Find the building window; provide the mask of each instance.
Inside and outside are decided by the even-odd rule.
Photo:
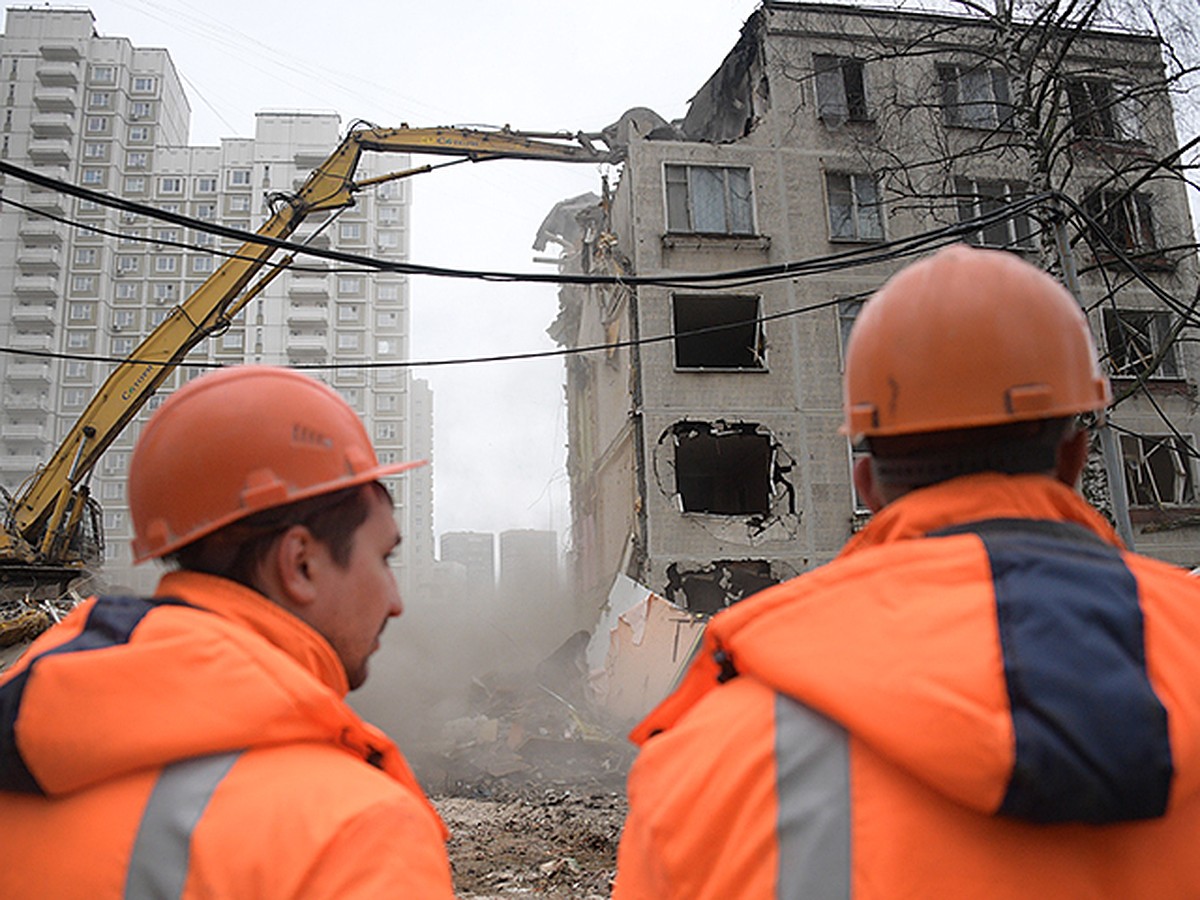
[[[209,194],[216,193],[218,186],[218,182],[216,176],[201,176],[196,179],[196,193],[201,194]]]
[[[235,331],[231,330],[222,335],[221,342],[221,349],[228,351],[241,351],[244,346],[244,340],[245,336],[243,331]]]
[[[826,184],[831,240],[878,241],[883,239],[882,219],[877,184],[872,176],[863,174],[826,173]]]
[[[769,435],[760,433],[756,425],[695,422],[681,422],[674,425],[676,487],[683,511],[724,515],[766,515],[769,511],[772,446]]]
[[[159,193],[164,194],[178,194],[183,192],[183,179],[176,176],[160,177],[158,184]]]
[[[146,179],[142,176],[129,176],[124,179],[124,191],[127,193],[144,193],[146,189]]]
[[[399,207],[389,206],[381,206],[378,210],[378,220],[380,225],[391,226],[398,225],[401,219],[400,215],[401,211]]]
[[[756,296],[716,295],[676,295],[672,297],[674,330],[675,366],[682,369],[757,370],[765,369],[763,328],[759,320],[760,299]]]
[[[340,323],[347,323],[352,324],[362,322],[362,307],[357,304],[340,304],[338,308],[337,318]]]
[[[814,56],[818,113],[822,121],[828,125],[837,125],[847,121],[865,122],[869,120],[864,85],[864,69],[862,61],[849,58],[826,55]]]
[[[248,213],[251,209],[251,200],[250,195],[232,195],[228,197],[228,208],[231,213]]]
[[[251,185],[251,171],[247,168],[238,168],[236,169],[230,169],[227,174],[227,185],[235,187],[245,187]]]
[[[1132,86],[1101,79],[1068,79],[1066,86],[1073,131],[1078,138],[1099,138],[1122,141],[1139,140],[1143,135],[1136,106],[1131,96]]]
[[[169,315],[172,310],[160,307],[148,310],[148,324],[150,328],[155,328],[163,322]]]
[[[375,396],[375,406],[376,412],[389,413],[397,411],[399,396],[394,393],[377,393]]]
[[[92,266],[96,264],[98,257],[96,248],[82,248],[75,249],[74,260],[75,265]]]
[[[165,255],[156,257],[154,263],[154,271],[157,273],[175,273],[178,269],[178,259],[174,256]]]
[[[196,218],[204,220],[211,220],[216,218],[216,208],[215,204],[209,203],[200,203],[195,205],[195,214]]]
[[[95,280],[94,276],[88,275],[75,275],[72,279],[72,291],[75,293],[84,294],[95,293]]]
[[[193,273],[198,274],[210,274],[214,269],[214,261],[212,257],[204,256],[194,256],[191,261],[191,268]]]
[[[109,132],[109,128],[110,118],[102,116],[89,116],[86,121],[85,127],[85,131],[90,134],[105,134]]]
[[[1117,250],[1137,252],[1157,249],[1150,195],[1140,192],[1131,194],[1127,192],[1102,190],[1093,192],[1084,198],[1084,207],[1098,231],[1116,245]],[[1098,237],[1101,243],[1098,251],[1102,254],[1112,251],[1103,241],[1103,237]]]
[[[339,276],[337,283],[339,294],[348,295],[358,295],[362,293],[363,289],[363,279],[359,276]]]
[[[938,64],[937,71],[944,124],[949,126],[990,129],[1000,127],[1008,127],[1013,111],[1011,106],[1007,73],[1002,70],[982,67]]]
[[[376,313],[376,327],[385,330],[391,330],[397,328],[399,324],[399,314],[394,311],[380,311]]]
[[[397,250],[400,246],[400,233],[395,231],[380,231],[377,235],[377,242],[380,248],[387,250]]]
[[[337,347],[338,351],[356,352],[360,351],[362,346],[362,333],[340,333],[337,338]]]
[[[146,119],[151,117],[153,113],[153,103],[146,101],[136,101],[131,104],[130,113],[132,119]]]
[[[92,160],[103,160],[108,158],[108,144],[104,142],[86,142],[84,146],[84,158]]]
[[[136,327],[138,314],[138,310],[128,309],[119,309],[113,311],[112,320],[112,326],[114,331],[119,331],[128,330]]]
[[[864,299],[852,298],[838,301],[837,306],[839,347],[839,370],[844,371],[845,354],[848,346],[850,333],[857,318],[865,303]]]
[[[104,184],[104,170],[97,168],[85,168],[82,173],[82,182],[87,185],[95,186]]]
[[[130,143],[145,143],[150,141],[150,130],[148,126],[136,125],[138,126],[131,126],[128,130],[128,139]]]
[[[68,388],[63,391],[63,404],[65,408],[74,409],[79,409],[86,405],[88,396],[87,390],[83,388]]]
[[[146,169],[149,163],[149,154],[145,151],[129,151],[126,155],[126,167],[134,169]]]
[[[363,228],[361,223],[355,222],[345,222],[340,224],[339,229],[339,236],[342,241],[361,241],[363,234]]]
[[[394,302],[400,300],[400,285],[396,283],[379,283],[377,286],[377,300],[381,302]]]
[[[115,83],[115,67],[107,65],[93,65],[90,70],[91,82],[99,84],[111,84]]]
[[[73,322],[89,322],[93,320],[94,310],[94,304],[90,303],[71,303],[69,309],[69,319]]]
[[[1192,505],[1196,504],[1195,481],[1191,458],[1195,451],[1190,449],[1188,442],[1178,435],[1134,435],[1122,434],[1120,438],[1121,451],[1124,462],[1127,494],[1131,506],[1160,507],[1171,505]]]
[[[668,232],[715,234],[753,234],[752,188],[749,168],[666,164],[665,169]]]
[[[122,274],[128,274],[138,272],[140,264],[139,256],[121,255],[117,259],[117,271]]]
[[[400,341],[395,338],[379,338],[376,343],[377,356],[384,357],[398,355],[400,350]]]
[[[152,93],[156,90],[157,78],[150,76],[135,76],[132,81],[132,85],[131,89],[133,93]]]
[[[90,381],[92,376],[92,365],[89,361],[75,360],[68,360],[65,365],[64,375],[67,379],[75,381]]]
[[[393,440],[397,439],[398,433],[397,423],[392,422],[377,422],[375,425],[375,438],[378,440]]]
[[[958,215],[960,223],[1001,213],[1010,204],[1018,202],[1027,195],[1027,188],[1022,183],[1002,181],[983,181],[958,177],[956,184]],[[1034,249],[1033,222],[1026,211],[997,218],[978,230],[969,233],[963,237],[969,243],[984,247]]]
[[[88,107],[91,109],[107,109],[111,108],[112,102],[112,94],[108,91],[94,91],[89,93],[88,98]]]
[[[1114,377],[1129,377],[1136,378],[1155,377],[1173,379],[1182,378],[1177,346],[1172,332],[1173,321],[1170,313],[1161,311],[1105,308],[1103,312],[1103,323],[1110,367]]]
[[[132,353],[135,348],[137,341],[136,337],[128,336],[111,337],[111,355],[115,357],[126,358]]]
[[[176,295],[176,286],[172,284],[155,283],[153,287],[153,296],[155,301],[159,303],[174,302]]]
[[[117,284],[115,288],[115,296],[117,300],[135,301],[139,298],[140,285],[136,283],[123,282]]]
[[[80,331],[68,330],[67,335],[67,348],[71,350],[91,351],[93,344],[93,332],[89,331]]]

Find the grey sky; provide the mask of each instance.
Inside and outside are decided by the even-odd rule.
[[[344,126],[359,117],[383,126],[473,124],[536,130],[598,131],[633,106],[649,106],[668,119],[683,115],[688,101],[731,49],[758,0],[611,0],[603,4],[465,0],[352,0],[323,4],[276,0],[93,0],[89,5],[101,35],[129,37],[137,46],[166,47],[180,71],[192,106],[192,144],[215,143],[222,137],[253,135],[255,112],[263,110],[335,110]],[[565,470],[566,421],[561,359],[421,369],[435,391],[435,531],[566,527],[568,495]],[[419,176],[413,180],[412,262],[461,268],[551,272],[550,267],[533,262],[532,240],[544,215],[559,200],[600,187],[599,166],[498,160]],[[437,359],[553,349],[545,331],[557,309],[556,287],[415,278],[412,287],[412,358]]]

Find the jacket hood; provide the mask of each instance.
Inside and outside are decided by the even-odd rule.
[[[224,579],[182,571],[165,576],[153,600],[125,597],[91,599],[35,643],[0,687],[0,789],[55,795],[66,794],[130,772],[207,754],[296,742],[330,743],[370,762],[397,779],[415,783],[396,747],[384,734],[360,719],[344,701],[347,679],[334,651],[319,634],[256,592]]]
[[[667,726],[707,690],[719,668],[754,678],[832,719],[876,752],[962,806],[1034,821],[1120,821],[1161,816],[1171,791],[1196,790],[1195,778],[1177,779],[1170,740],[1182,732],[1171,722],[1148,677],[1138,579],[1130,572],[1112,529],[1069,488],[1043,476],[983,476],[960,479],[912,493],[881,511],[833,563],[743,602],[711,620],[705,653],[680,690],[635,731],[635,739]],[[1200,601],[1200,587],[1180,578],[1193,604]],[[1142,561],[1173,579],[1182,575],[1164,565]]]

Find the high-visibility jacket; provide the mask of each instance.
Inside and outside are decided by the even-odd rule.
[[[91,599],[36,642],[0,685],[0,898],[254,898],[453,897],[443,826],[392,741],[358,717],[346,703],[347,677],[332,647],[310,627],[252,590],[213,576],[182,572],[165,575],[154,598]]]
[[[979,475],[916,491],[883,509],[831,564],[746,600],[712,619],[701,654],[680,686],[634,733],[643,746],[629,778],[630,812],[619,851],[614,900],[685,898],[1197,898],[1200,892],[1200,581],[1176,568],[1123,551],[1110,527],[1067,487],[1044,476]]]

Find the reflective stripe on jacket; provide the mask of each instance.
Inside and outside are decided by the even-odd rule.
[[[885,508],[832,564],[747,600],[711,621],[703,653],[680,688],[634,732],[644,747],[630,777],[630,811],[619,854],[615,898],[1200,897],[1200,868],[1191,845],[1200,829],[1200,582],[1172,567],[1121,551],[1112,530],[1071,491],[1046,477],[976,476],[916,492]]]
[[[14,824],[0,843],[0,896],[7,898],[244,898],[453,896],[443,828],[393,743],[348,708],[346,676],[332,648],[309,627],[257,594],[231,582],[192,572],[166,575],[155,598],[106,598],[90,601],[40,639],[0,686],[0,820]]]

